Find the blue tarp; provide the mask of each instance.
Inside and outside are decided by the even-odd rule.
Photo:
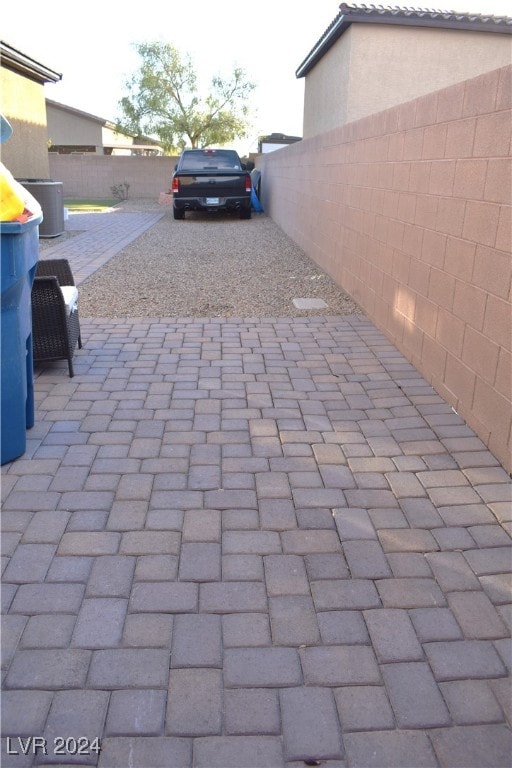
[[[263,212],[263,207],[262,207],[255,190],[252,186],[251,193],[251,201],[253,210],[257,212]]]
[[[261,172],[254,168],[251,172],[252,187],[251,196],[251,201],[253,210],[257,212],[263,212],[263,208],[259,200],[256,190],[259,185],[261,177]]]

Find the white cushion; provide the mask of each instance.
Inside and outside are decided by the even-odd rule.
[[[78,289],[74,286],[59,286],[62,293],[66,307],[66,312],[69,317],[73,311],[77,311],[78,293]]]

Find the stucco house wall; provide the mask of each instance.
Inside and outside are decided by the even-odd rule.
[[[307,138],[450,85],[512,63],[512,39],[510,35],[467,30],[364,23],[354,22],[305,76],[303,137]]]
[[[303,138],[308,138],[318,133],[322,133],[349,121],[349,101],[351,90],[350,82],[351,64],[351,54],[354,26],[353,24],[339,40],[338,43],[329,49],[318,63],[305,78],[304,93]]]
[[[49,178],[49,167],[47,145],[46,118],[46,110],[43,84],[30,79],[0,66],[0,91],[2,95],[2,112],[13,128],[13,135],[1,146],[2,162],[16,178]]]
[[[512,293],[511,226],[512,169],[511,146],[512,104],[512,69],[509,65],[318,135],[259,158],[262,202],[265,210],[306,253],[359,303],[365,313],[467,422],[510,472],[512,468]]]
[[[64,148],[70,147],[70,151],[78,151],[91,152],[102,156],[107,148],[112,151],[115,146],[122,148],[115,151],[128,155],[132,154],[127,146],[133,145],[133,136],[116,131],[114,124],[105,119],[60,103],[47,99],[47,111],[48,139],[53,147]]]
[[[64,106],[47,100],[47,109],[48,140],[54,145],[70,144],[70,137],[72,137],[74,145],[87,145],[102,148],[102,127],[105,121],[91,116],[87,116],[75,110],[68,109]]]
[[[109,147],[117,154],[129,156],[131,155],[131,151],[128,147],[129,145],[133,145],[133,137],[119,132],[117,131],[108,124],[102,126],[102,152],[104,147]]]

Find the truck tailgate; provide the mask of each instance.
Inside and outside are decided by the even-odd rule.
[[[186,197],[226,197],[246,195],[245,173],[215,174],[216,175],[187,173],[181,172],[177,174],[179,182],[180,194]]]

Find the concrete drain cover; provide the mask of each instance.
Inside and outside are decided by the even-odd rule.
[[[312,298],[294,298],[293,301],[294,306],[299,309],[316,309],[327,308],[328,304],[322,299]]]

